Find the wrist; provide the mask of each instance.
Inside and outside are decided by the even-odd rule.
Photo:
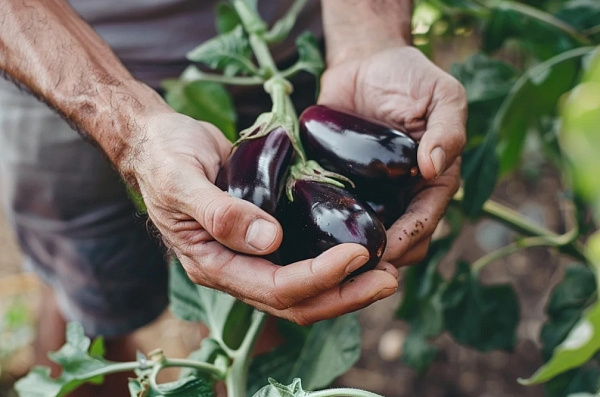
[[[411,23],[412,13],[412,0],[322,0],[323,18],[328,67],[351,60],[364,58],[368,56],[388,49],[412,45]]]
[[[125,81],[121,81],[116,84],[106,85],[98,84],[97,89],[98,95],[91,98],[83,97],[79,103],[68,107],[73,110],[70,114],[66,114],[67,118],[73,122],[84,136],[96,144],[105,154],[108,159],[128,183],[135,185],[134,168],[136,158],[143,143],[147,138],[147,128],[152,118],[158,114],[175,113],[154,90],[146,85],[132,78]]]

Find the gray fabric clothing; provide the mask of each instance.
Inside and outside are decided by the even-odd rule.
[[[164,254],[156,240],[149,235],[144,219],[137,217],[120,178],[98,150],[82,140],[63,120],[43,104],[6,81],[0,80],[0,197],[3,209],[14,228],[25,257],[26,266],[36,270],[57,292],[60,306],[67,319],[82,323],[88,335],[114,336],[125,334],[153,320],[167,306],[167,267],[164,260]],[[185,53],[215,34],[213,8],[217,1],[181,0],[70,0],[71,5],[108,43],[135,76],[156,89],[163,78],[177,77],[186,64]],[[249,121],[257,111],[264,111],[266,94],[244,89],[237,91],[236,103],[248,110],[244,117]],[[292,0],[260,1],[262,15],[270,22],[286,11]],[[319,3],[312,0],[296,30],[304,30],[308,27],[319,35],[319,19],[305,18],[318,12]],[[288,40],[274,49],[280,60],[295,51]]]
[[[25,256],[25,266],[36,271],[57,293],[61,310],[67,319],[80,322],[89,334],[111,336],[126,333],[151,321],[163,311],[167,304],[167,269],[161,249],[148,234],[144,219],[138,218],[119,177],[97,149],[85,142],[60,117],[34,98],[19,91],[7,81],[0,80],[0,190],[4,210],[17,235],[18,240]]]
[[[218,1],[184,0],[68,0],[76,12],[93,27],[96,31],[111,47],[136,78],[143,80],[152,87],[157,88],[161,79],[178,75],[188,63],[185,58],[186,53],[204,41],[216,35],[214,9]],[[281,60],[294,53],[294,38],[297,33],[310,29],[318,37],[322,31],[320,20],[320,3],[316,0],[310,0],[304,9],[292,34],[288,40],[275,46],[273,50],[276,59]],[[261,15],[269,25],[285,14],[293,0],[263,0],[258,2]]]

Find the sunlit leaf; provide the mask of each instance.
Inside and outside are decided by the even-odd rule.
[[[600,348],[600,302],[596,302],[592,307],[588,309],[583,317],[568,334],[566,338],[554,351],[552,358],[535,372],[530,378],[518,380],[522,384],[529,385],[542,383],[568,370],[579,367],[589,361]]]

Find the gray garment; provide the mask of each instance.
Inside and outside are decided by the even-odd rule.
[[[216,35],[214,9],[218,1],[184,0],[68,0],[71,5],[96,31],[111,47],[136,78],[143,80],[152,87],[157,88],[161,78],[178,76],[188,62],[185,58],[186,53],[204,41]],[[320,3],[316,0],[310,0],[304,9],[289,39],[275,46],[273,50],[276,59],[281,60],[295,53],[294,43],[295,34],[309,29],[319,37],[322,31],[320,19]],[[293,0],[262,0],[258,2],[261,15],[270,25],[286,13]]]
[[[81,322],[88,334],[109,336],[121,335],[148,323],[158,316],[167,306],[167,268],[161,248],[148,234],[144,219],[137,216],[120,179],[98,150],[82,140],[66,123],[46,106],[29,95],[20,92],[7,81],[0,80],[0,191],[4,211],[15,231],[25,257],[25,267],[36,271],[56,291],[62,312],[68,320]]]

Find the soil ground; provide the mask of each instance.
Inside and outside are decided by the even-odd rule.
[[[393,314],[402,296],[401,292],[362,311],[360,317],[363,328],[363,353],[361,359],[351,370],[336,381],[338,385],[363,388],[390,397],[422,396],[427,397],[510,397],[519,396],[536,397],[544,395],[541,387],[524,387],[517,384],[516,378],[530,376],[541,363],[539,356],[539,331],[545,319],[543,310],[552,286],[561,279],[565,263],[544,249],[536,249],[514,255],[485,269],[483,277],[486,282],[510,282],[515,286],[521,303],[521,320],[518,332],[518,343],[513,353],[499,352],[481,353],[458,345],[446,334],[433,341],[440,351],[433,364],[426,374],[420,376],[400,362],[402,344],[408,330],[407,324],[395,319]],[[535,179],[514,178],[501,184],[495,193],[495,198],[547,227],[560,232],[564,227],[557,194],[559,187],[557,179],[541,167]],[[475,259],[484,252],[507,243],[511,237],[507,230],[490,221],[483,221],[466,228],[441,266],[442,273],[450,274],[457,259]],[[144,331],[142,336],[149,348],[161,346],[172,356],[183,356],[199,339],[198,330],[166,313],[159,321]],[[0,283],[20,272],[20,253],[4,219],[0,216]],[[31,361],[31,348],[26,344],[12,359],[5,361],[1,380],[0,397],[11,396],[6,387],[16,377],[26,372]],[[34,310],[38,285],[34,279],[21,277],[19,287],[27,305]],[[13,299],[6,290],[0,292],[0,310]]]

